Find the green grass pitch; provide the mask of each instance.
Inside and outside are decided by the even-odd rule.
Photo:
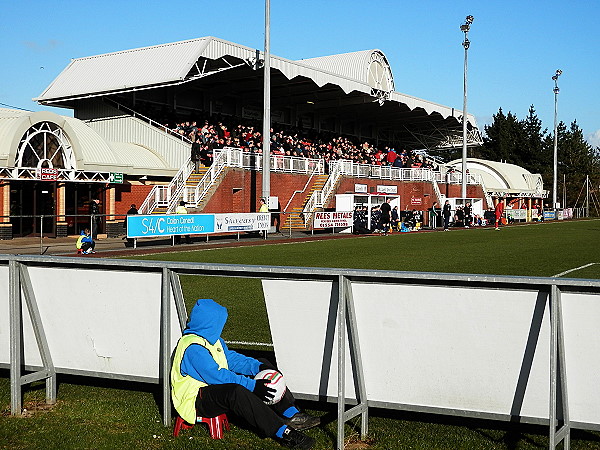
[[[557,222],[506,227],[497,232],[493,228],[477,229],[454,229],[450,232],[419,232],[335,240],[272,245],[267,239],[265,245],[235,248],[177,252],[135,258],[146,259],[243,264],[300,266],[533,276],[552,276],[568,271],[565,277],[599,279],[600,275],[600,220]],[[7,370],[0,374],[0,448],[21,449],[51,448],[68,449],[274,449],[282,448],[271,439],[263,439],[236,423],[221,442],[211,440],[206,431],[199,426],[175,439],[160,423],[159,400],[156,386],[59,376],[59,403],[50,409],[43,407],[44,383],[36,383],[26,391],[24,400],[30,414],[23,418],[10,418],[10,387]],[[354,422],[347,425],[348,448],[395,449],[548,449],[547,427],[529,426],[391,411],[371,410],[369,439],[363,443],[357,442],[357,429]],[[230,318],[224,332],[225,339],[260,342],[271,342],[260,281],[237,278],[182,276],[182,284],[188,308],[200,297],[213,298],[229,308]],[[315,438],[319,449],[334,449],[336,425],[334,421],[307,433]],[[576,431],[572,433],[571,449],[600,449],[600,433]],[[305,407],[317,414],[335,418],[335,405],[304,403]]]

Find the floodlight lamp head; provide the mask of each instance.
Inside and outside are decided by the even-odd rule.
[[[558,79],[561,74],[562,76],[562,70],[558,69],[557,69],[555,73],[556,74],[552,76],[552,79],[556,82]]]

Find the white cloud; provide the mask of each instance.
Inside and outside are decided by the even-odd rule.
[[[587,142],[594,147],[600,147],[600,129],[599,129],[594,132],[587,135],[586,138]]]

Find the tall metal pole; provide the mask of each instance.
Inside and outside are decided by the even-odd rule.
[[[466,17],[465,24],[461,25],[460,29],[464,32],[465,36],[464,40],[462,44],[464,48],[464,69],[463,92],[463,137],[462,160],[462,173],[461,196],[464,200],[467,196],[467,84],[468,62],[468,51],[470,44],[468,37],[468,33],[474,17],[470,15]]]
[[[265,0],[265,34],[264,57],[264,100],[263,119],[262,174],[262,195],[268,206],[270,194],[270,134],[271,122],[270,89],[270,0]]]
[[[555,103],[554,108],[554,137],[553,160],[553,209],[555,212],[555,218],[557,218],[557,210],[558,206],[557,199],[557,179],[558,173],[557,166],[558,162],[557,149],[557,125],[558,127],[557,105],[559,89],[557,82],[559,77],[562,73],[561,69],[557,69],[555,75],[551,78],[554,80],[555,86],[553,90]]]
[[[589,179],[589,175],[586,175],[586,217],[589,217],[589,186],[590,184]]]

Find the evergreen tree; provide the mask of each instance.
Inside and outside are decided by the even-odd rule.
[[[485,128],[484,143],[477,153],[480,158],[510,163],[520,166],[533,173],[541,173],[544,183],[544,188],[549,191],[549,205],[552,201],[553,179],[553,161],[554,135],[543,128],[541,120],[537,116],[534,106],[531,105],[526,119],[520,121],[510,112],[505,115],[501,108],[493,117],[493,123]],[[582,206],[583,199],[580,195],[587,175],[590,179],[592,186],[598,186],[600,179],[600,148],[594,148],[585,141],[582,131],[574,120],[568,129],[564,123],[560,122],[557,127],[558,149],[557,200],[563,204],[563,193],[567,193],[565,207]]]
[[[547,129],[542,129],[542,122],[537,116],[534,106],[532,104],[529,109],[527,118],[522,123],[523,128],[525,135],[525,143],[522,149],[522,160],[523,166],[533,173],[542,173],[552,161],[552,153],[548,153],[544,145],[544,141],[547,134]]]
[[[507,162],[512,164],[523,165],[521,150],[525,144],[526,138],[522,124],[518,121],[517,117],[510,112],[505,116],[501,107],[496,115],[493,116],[494,122],[490,125],[485,127],[484,145],[480,153],[484,159]]]
[[[580,196],[587,176],[592,180],[596,180],[600,179],[600,160],[598,157],[598,153],[585,139],[582,131],[574,120],[568,130],[562,121],[558,128],[558,168],[559,200],[562,204],[566,183],[566,206],[575,206],[579,196],[579,202],[577,206],[581,206],[584,198]],[[598,185],[595,181],[593,185]]]

